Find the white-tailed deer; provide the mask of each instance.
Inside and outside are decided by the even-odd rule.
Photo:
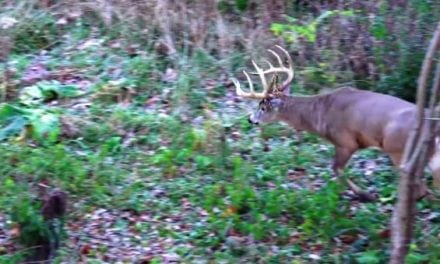
[[[406,141],[416,119],[416,105],[392,96],[348,87],[340,88],[330,93],[311,96],[290,96],[290,85],[294,78],[293,62],[288,52],[280,46],[275,46],[286,56],[288,64],[286,68],[279,54],[272,50],[268,50],[275,58],[279,64],[275,67],[265,59],[268,69],[262,69],[252,60],[256,72],[250,73],[259,76],[263,87],[263,92],[255,92],[250,76],[247,72],[243,71],[249,83],[249,92],[242,90],[238,81],[233,79],[237,95],[246,98],[261,100],[258,109],[249,116],[249,123],[260,124],[277,121],[285,122],[296,130],[311,132],[316,134],[332,143],[335,147],[335,154],[333,168],[334,175],[338,176],[355,151],[369,147],[378,147],[390,156],[395,166],[399,167]],[[347,177],[346,183],[362,200],[374,200],[374,196],[362,190]],[[426,194],[427,188],[420,182],[416,191],[418,196],[421,197]],[[434,176],[440,174],[440,164],[431,164]],[[278,81],[278,74],[286,74],[286,80],[280,85]],[[272,76],[271,82],[267,81],[267,76]],[[434,146],[432,146],[431,157],[434,152]],[[440,180],[438,176],[434,180]]]

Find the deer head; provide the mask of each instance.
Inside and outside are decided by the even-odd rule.
[[[236,88],[237,95],[244,98],[255,99],[260,100],[258,108],[255,112],[250,115],[248,119],[250,123],[255,124],[272,122],[279,119],[279,114],[284,102],[284,98],[290,94],[290,85],[294,78],[293,62],[288,52],[280,46],[276,45],[279,50],[284,53],[288,61],[288,67],[285,66],[279,54],[270,49],[268,50],[276,59],[279,66],[275,67],[267,60],[263,60],[270,67],[267,69],[263,69],[258,66],[254,60],[251,60],[256,72],[251,72],[250,74],[259,76],[263,87],[263,92],[255,92],[253,84],[249,75],[246,71],[242,71],[246,77],[249,84],[249,92],[243,91],[238,80],[232,79]],[[286,79],[281,85],[279,81],[279,74],[286,74]],[[270,82],[266,81],[268,76],[273,76]]]

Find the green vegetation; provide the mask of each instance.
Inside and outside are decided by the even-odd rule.
[[[294,54],[298,79],[293,88],[295,93],[316,93],[322,88],[348,84],[414,99],[416,80],[431,32],[440,14],[440,7],[433,1],[388,1],[372,6],[364,1],[352,1],[342,8],[332,4],[311,6],[295,1],[277,1],[277,7],[243,0],[201,1],[101,1],[43,1],[22,0],[0,2],[0,263],[18,263],[32,254],[35,237],[51,236],[40,212],[44,195],[56,187],[68,192],[69,200],[61,247],[55,261],[73,263],[84,261],[91,263],[160,263],[174,260],[189,263],[383,263],[388,257],[389,240],[388,223],[396,192],[397,174],[386,157],[373,150],[366,150],[355,157],[346,172],[365,187],[374,188],[381,197],[379,203],[361,204],[340,193],[344,188],[331,178],[330,164],[333,151],[328,144],[311,135],[303,135],[302,140],[288,127],[278,124],[252,128],[245,119],[250,103],[237,100],[230,77],[237,76],[251,56],[260,57],[270,45],[281,44]],[[440,206],[438,202],[423,199],[418,204],[417,229],[407,263],[440,263]]]

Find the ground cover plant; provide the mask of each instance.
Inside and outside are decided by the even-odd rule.
[[[325,142],[310,134],[300,134],[279,123],[256,128],[248,124],[246,114],[256,106],[237,97],[229,77],[236,76],[249,62],[251,57],[258,58],[270,45],[281,44],[293,54],[297,70],[297,80],[292,88],[294,93],[311,94],[346,84],[393,94],[413,101],[421,61],[440,8],[434,1],[393,1],[369,4],[364,1],[321,2],[275,1],[271,5],[248,1],[99,1],[23,1],[0,2],[0,263],[17,263],[29,261],[36,252],[35,239],[61,242],[53,263],[385,263],[389,253],[389,220],[396,194],[397,174],[388,158],[375,150],[365,150],[355,156],[345,172],[361,185],[380,194],[377,203],[359,203],[332,178],[330,166],[333,149]],[[417,224],[407,263],[440,263],[440,203],[426,198],[418,203]],[[67,213],[55,224],[61,227],[55,234],[41,211],[48,196],[55,188],[68,194]]]

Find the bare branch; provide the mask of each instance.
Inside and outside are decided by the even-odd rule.
[[[427,88],[426,88],[431,70],[434,56],[440,45],[440,23],[439,23],[432,39],[424,60],[418,84],[417,103],[417,121],[409,138],[407,141],[401,165],[401,178],[399,184],[398,197],[392,219],[391,224],[392,232],[392,244],[390,264],[400,264],[405,262],[405,258],[412,238],[412,227],[416,210],[415,205],[415,198],[414,187],[421,182],[425,166],[428,160],[429,146],[433,139],[433,133],[436,126],[434,122],[430,119],[425,118],[426,113],[432,118],[440,90],[439,79],[440,64],[437,66],[436,75],[431,92],[431,95],[428,112],[425,111]]]

